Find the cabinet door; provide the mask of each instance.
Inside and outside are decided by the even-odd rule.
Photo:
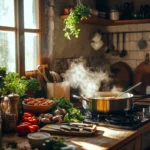
[[[143,134],[142,135],[142,150],[146,150],[150,149],[150,131],[147,132]]]
[[[141,150],[141,137],[139,137],[130,142],[126,145],[119,149],[120,150]]]
[[[119,149],[120,150],[135,150],[135,141],[133,141],[131,142]]]

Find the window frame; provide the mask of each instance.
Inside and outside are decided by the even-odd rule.
[[[45,14],[45,1],[47,0],[37,0],[39,1],[38,10],[39,17],[38,20],[38,29],[24,29],[24,12],[23,1],[25,0],[14,0],[14,12],[15,18],[14,18],[15,23],[15,27],[0,26],[0,30],[7,31],[11,31],[15,32],[16,43],[16,72],[18,72],[21,76],[23,75],[27,75],[28,77],[28,72],[25,71],[25,32],[30,33],[35,33],[39,34],[39,65],[41,65],[44,60],[43,56],[42,55],[42,51],[44,43],[44,30],[45,24],[44,26]]]

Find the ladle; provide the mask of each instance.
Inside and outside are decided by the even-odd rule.
[[[105,53],[110,53],[111,49],[110,48],[110,39],[109,34],[108,32],[106,36],[106,40],[107,44],[106,42],[107,46],[107,51],[106,49]]]
[[[119,47],[119,33],[116,33],[117,38],[116,41],[116,49],[113,49],[111,53],[113,55],[111,56],[115,56],[119,55],[119,49],[118,51]]]
[[[138,83],[125,91],[115,97],[120,97],[121,96],[125,93],[129,92],[130,91],[141,84],[143,82],[140,82]]]
[[[119,56],[121,57],[125,57],[127,54],[127,50],[125,50],[125,45],[124,47],[125,43],[125,33],[123,33],[123,38],[122,45],[123,43],[122,49]]]

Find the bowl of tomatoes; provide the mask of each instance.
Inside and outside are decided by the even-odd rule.
[[[54,104],[54,101],[53,100],[49,100],[44,98],[27,98],[25,99],[24,99],[22,103],[24,111],[35,113],[44,113],[49,111],[53,108]]]

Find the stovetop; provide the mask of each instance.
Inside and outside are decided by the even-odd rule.
[[[86,117],[85,122],[89,123],[93,123],[100,126],[116,128],[123,129],[134,130],[138,128],[146,123],[150,121],[150,117],[148,117],[144,116],[143,106],[138,106],[133,109],[129,111],[120,113],[107,114],[105,113],[91,113],[90,111],[84,110],[83,113]]]

